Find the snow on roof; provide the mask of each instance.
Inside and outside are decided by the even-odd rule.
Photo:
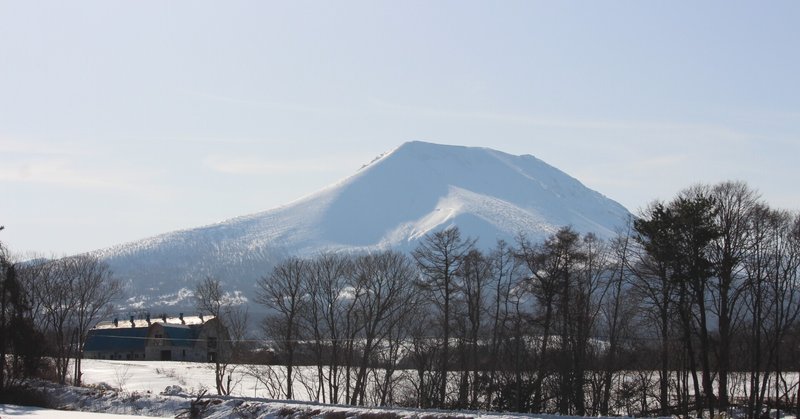
[[[172,326],[187,325],[199,325],[214,318],[214,316],[207,315],[201,316],[183,316],[183,321],[178,317],[167,317],[165,323],[163,317],[151,317],[149,324],[146,319],[133,319],[133,326],[130,319],[121,318],[117,320],[117,324],[115,325],[114,321],[106,321],[98,323],[93,329],[97,330],[104,329],[120,329],[143,328],[148,328],[151,324],[158,323]]]

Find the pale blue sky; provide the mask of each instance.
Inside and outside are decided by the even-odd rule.
[[[800,167],[800,2],[737,2],[397,1],[393,2],[137,1],[0,1],[0,223],[6,226],[0,237],[12,250],[62,254],[95,249],[168,231],[197,226],[282,205],[351,174],[375,156],[410,140],[489,147],[515,154],[533,154],[635,211],[653,198],[667,199],[691,183],[741,178],[760,190],[777,207],[800,209]]]

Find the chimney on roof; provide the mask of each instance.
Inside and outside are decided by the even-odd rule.
[[[167,324],[167,316],[164,312],[162,315],[162,319],[163,323]]]
[[[113,322],[114,326],[114,327],[118,327],[119,326],[118,323],[118,318],[114,318]]]
[[[148,325],[148,327],[151,323],[150,313],[147,313],[146,316],[146,321]]]
[[[181,324],[185,324],[185,321],[183,317],[183,313],[179,313],[179,318],[181,322]]]
[[[133,314],[132,316],[131,314],[130,319],[131,327],[135,327],[135,322]]]
[[[200,312],[199,317],[201,321],[201,323],[205,323],[204,322],[203,314],[201,313]]]

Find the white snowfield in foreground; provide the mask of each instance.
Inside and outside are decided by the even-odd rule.
[[[124,415],[105,413],[97,413],[74,411],[62,411],[33,407],[9,405],[4,405],[0,404],[0,418],[4,419],[8,418],[23,419],[56,418],[63,419],[140,419],[147,417],[132,415]]]
[[[258,386],[253,378],[242,377],[232,396],[217,396],[213,394],[213,368],[212,364],[155,361],[147,362],[84,360],[84,382],[92,387],[87,388],[63,387],[48,383],[39,383],[40,388],[47,393],[55,404],[71,411],[42,410],[37,408],[23,408],[7,405],[2,407],[0,418],[74,418],[103,419],[143,417],[172,417],[186,413],[198,393],[206,388],[209,392],[202,400],[204,409],[202,417],[209,419],[238,418],[321,418],[330,417],[399,419],[403,418],[428,419],[468,419],[473,418],[496,419],[525,418],[566,419],[570,417],[538,414],[512,414],[465,411],[423,410],[407,408],[368,408],[270,399],[264,396],[263,385]],[[298,385],[298,396],[305,395],[300,389]],[[103,412],[99,415],[84,412]]]

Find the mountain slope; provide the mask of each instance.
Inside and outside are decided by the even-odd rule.
[[[629,212],[619,204],[584,186],[577,180],[531,156],[515,156],[489,149],[439,145],[421,142],[409,142],[374,161],[349,178],[285,206],[203,227],[169,233],[99,251],[118,276],[128,281],[132,296],[144,295],[147,301],[131,300],[130,304],[151,307],[168,305],[180,301],[199,279],[209,275],[220,278],[234,288],[250,291],[255,280],[268,273],[272,265],[288,255],[308,255],[327,249],[363,250],[378,248],[410,249],[427,233],[454,225],[459,226],[465,235],[480,238],[479,245],[490,248],[498,238],[510,241],[521,231],[533,238],[542,238],[567,224],[582,232],[593,232],[602,237],[610,237],[628,218]]]

